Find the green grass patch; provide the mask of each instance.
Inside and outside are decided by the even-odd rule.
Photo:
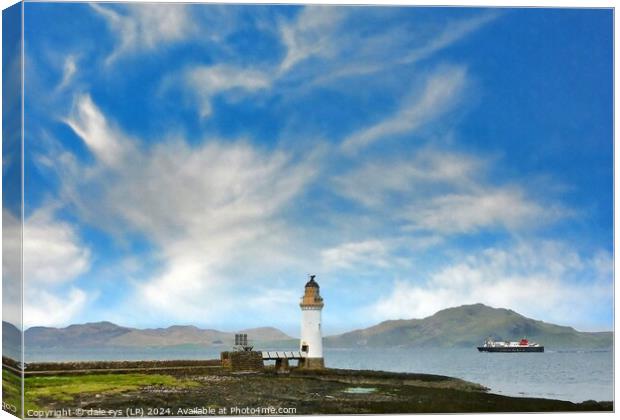
[[[52,400],[66,402],[72,402],[76,395],[87,394],[111,394],[132,391],[148,386],[160,386],[172,388],[183,388],[199,386],[198,382],[185,379],[180,379],[169,375],[153,374],[104,374],[100,375],[49,376],[27,377],[25,385],[25,399],[29,402],[35,402],[39,400]]]
[[[13,372],[7,369],[2,368],[2,395],[3,401],[13,407],[19,412],[21,409],[21,379],[20,375]]]

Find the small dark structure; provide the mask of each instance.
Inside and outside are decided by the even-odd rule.
[[[221,363],[222,367],[230,369],[235,372],[256,372],[264,369],[264,364],[261,352],[253,351],[225,351],[221,353]]]
[[[261,352],[253,351],[252,352],[253,346],[249,345],[247,334],[235,334],[235,343],[232,351],[227,351],[221,352],[220,357],[222,367],[231,369],[232,371],[239,372],[254,372],[264,370],[264,364],[262,354]]]
[[[247,334],[235,334],[235,345],[234,349],[237,351],[251,351],[253,347],[248,344],[248,339]]]

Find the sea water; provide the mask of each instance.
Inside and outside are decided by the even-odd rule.
[[[545,353],[481,353],[474,349],[406,349],[400,348],[378,349],[352,348],[326,348],[324,352],[326,366],[335,368],[362,369],[435,374],[454,377],[477,383],[487,387],[494,393],[511,396],[549,398],[579,402],[587,400],[613,401],[613,350],[561,350],[545,349]],[[210,359],[219,358],[219,352],[229,348],[190,346],[141,348],[104,347],[95,349],[80,349],[56,351],[48,349],[39,350],[27,347],[26,362],[41,361],[120,360],[171,360]]]
[[[325,354],[327,366],[355,369],[365,369],[436,374],[454,377],[481,384],[489,388],[494,393],[511,396],[550,398],[578,402],[587,400],[608,401],[613,400],[613,350],[547,350],[543,353],[482,353],[473,349],[328,349]]]

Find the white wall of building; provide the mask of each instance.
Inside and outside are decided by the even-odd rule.
[[[301,338],[300,343],[300,351],[302,350],[302,346],[305,344],[309,345],[308,358],[323,358],[322,336],[321,327],[321,308],[302,308]]]

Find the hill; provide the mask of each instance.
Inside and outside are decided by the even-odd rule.
[[[9,357],[15,360],[21,360],[21,331],[16,327],[12,324],[4,321],[2,323],[2,353],[3,357]]]
[[[256,337],[256,339],[265,342],[295,340],[278,329],[271,327],[263,327],[259,328],[247,329],[239,332],[248,334],[248,337],[251,338]]]
[[[64,328],[42,327],[32,327],[26,330],[24,336],[25,346],[29,345],[54,348],[55,347],[95,347],[105,345],[110,341],[117,337],[121,336],[130,332],[131,328],[121,327],[109,322],[98,322],[96,323],[74,324]]]
[[[172,326],[167,328],[145,329],[138,329],[119,326],[109,322],[91,323],[72,325],[65,328],[33,327],[25,330],[25,345],[35,347],[59,348],[78,347],[118,346],[137,347],[174,346],[192,344],[210,346],[225,345],[229,346],[234,344],[234,332],[225,332],[212,329],[203,329],[193,326]],[[244,330],[251,342],[266,342],[288,340],[293,339],[276,328],[269,327]]]
[[[325,347],[471,347],[479,345],[488,337],[498,340],[516,340],[524,337],[550,348],[590,349],[611,348],[613,344],[613,332],[580,332],[570,327],[556,325],[528,318],[509,309],[493,308],[479,303],[442,310],[424,319],[394,320],[385,321],[369,328],[356,330],[339,335],[325,337]],[[172,326],[167,328],[139,329],[119,326],[109,322],[96,322],[69,326],[65,328],[33,327],[25,331],[25,347],[52,348],[96,347],[103,346],[153,347],[177,346],[181,345],[230,346],[234,343],[234,333],[210,329],[203,329],[193,326]],[[239,331],[247,334],[251,342],[258,346],[282,344],[296,346],[297,340],[272,327],[264,327]],[[16,335],[13,326],[4,322],[3,335],[8,344]]]
[[[494,308],[481,304],[475,304],[441,310],[435,314],[424,319],[394,320],[386,321],[366,329],[361,329],[334,336],[326,337],[325,345],[331,347],[350,347],[354,346],[373,347],[471,347],[482,344],[485,338],[490,337],[497,340],[516,340],[524,337],[550,348],[610,348],[613,344],[613,334],[609,332],[580,332],[571,327],[561,326],[527,318],[511,310]]]

